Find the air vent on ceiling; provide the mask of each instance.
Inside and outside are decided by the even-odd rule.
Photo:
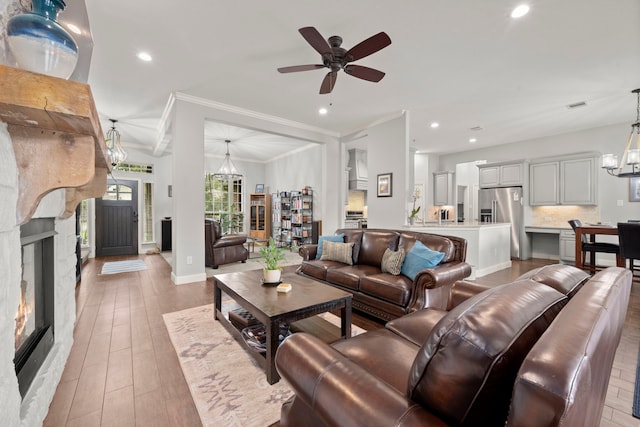
[[[567,105],[567,108],[572,109],[586,106],[587,105],[586,102],[582,101],[583,102],[579,102]]]
[[[483,128],[479,126],[474,126],[476,127],[471,127],[470,130],[473,131],[479,131],[483,130]]]

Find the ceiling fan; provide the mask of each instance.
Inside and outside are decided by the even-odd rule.
[[[350,63],[370,55],[382,49],[391,44],[391,40],[385,32],[381,32],[365,40],[348,50],[341,47],[342,41],[341,36],[332,36],[325,40],[321,34],[313,27],[299,28],[300,33],[311,46],[321,55],[323,64],[315,64],[284,67],[278,68],[279,73],[285,73],[314,70],[324,68],[330,69],[322,82],[319,93],[324,94],[331,93],[335,84],[338,71],[342,70],[349,75],[372,82],[378,82],[384,77],[385,73],[375,69]]]

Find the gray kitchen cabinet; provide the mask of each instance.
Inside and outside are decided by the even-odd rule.
[[[543,162],[533,162],[530,166],[530,205],[534,206],[557,205],[595,205],[597,197],[596,166],[596,158],[592,156],[569,156],[557,159],[549,159]]]
[[[479,184],[481,188],[520,186],[524,185],[525,175],[525,166],[524,162],[520,162],[516,163],[494,164],[482,164],[478,165],[479,169]]]
[[[573,231],[569,230],[561,230],[559,237],[559,256],[560,262],[566,264],[570,264],[570,265],[575,263],[575,235]]]
[[[559,162],[550,162],[548,163],[538,163],[530,165],[530,206],[555,205],[559,204]]]
[[[453,192],[453,178],[454,174],[451,172],[446,171],[442,172],[436,172],[433,174],[434,178],[434,205],[436,206],[453,205],[454,201]]]

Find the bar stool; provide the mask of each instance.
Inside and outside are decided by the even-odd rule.
[[[618,231],[620,251],[622,258],[629,260],[629,268],[633,274],[633,282],[640,282],[640,267],[634,267],[634,260],[640,260],[640,223],[636,222],[628,222],[626,223],[617,223]]]
[[[596,269],[596,260],[595,255],[597,252],[604,253],[612,253],[619,257],[620,246],[614,243],[600,242],[591,242],[588,240],[586,235],[582,234],[580,268],[585,269],[588,267],[591,274],[594,274]],[[575,233],[577,227],[581,227],[582,225],[580,220],[574,219],[568,221]],[[586,258],[586,253],[589,252],[589,263],[585,264]]]

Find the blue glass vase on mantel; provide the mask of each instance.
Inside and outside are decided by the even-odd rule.
[[[7,39],[9,47],[16,61],[19,68],[66,79],[70,77],[76,67],[78,56],[78,48],[76,43],[67,31],[56,21],[59,13],[67,6],[63,0],[32,0],[32,12],[16,15],[9,19],[7,26]]]

